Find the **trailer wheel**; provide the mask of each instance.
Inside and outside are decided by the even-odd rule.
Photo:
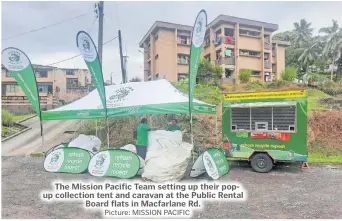
[[[251,166],[256,172],[263,173],[268,173],[273,167],[273,162],[271,158],[265,153],[258,153],[253,156],[251,160]]]

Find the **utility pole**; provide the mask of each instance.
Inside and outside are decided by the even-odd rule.
[[[113,85],[112,76],[113,71],[112,73],[111,71],[110,81],[111,83],[109,84]]]
[[[126,83],[127,81],[126,76],[126,72],[124,64],[123,54],[122,49],[122,43],[121,30],[118,30],[119,45],[120,53],[121,71],[122,69],[122,83]]]
[[[99,60],[102,66],[102,55],[103,37],[103,22],[104,2],[102,1],[101,0],[98,4],[98,11],[99,23],[98,40],[98,52]]]
[[[125,56],[123,56],[124,64],[125,78],[127,83],[128,80],[127,77],[128,79],[127,75],[128,77],[127,72],[127,61],[128,59],[127,52]]]

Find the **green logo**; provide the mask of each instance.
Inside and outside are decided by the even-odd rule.
[[[131,87],[127,86],[116,90],[113,95],[109,98],[110,100],[111,101],[115,103],[117,102],[121,102],[125,100],[125,99],[134,89]]]
[[[83,50],[86,52],[90,52],[90,41],[89,43],[88,39],[83,39],[83,44],[82,42]]]
[[[9,58],[8,58],[11,63],[14,64],[18,64],[20,61],[20,53],[19,53],[15,51],[11,51],[9,54]]]

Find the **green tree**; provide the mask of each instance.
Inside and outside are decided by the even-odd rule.
[[[284,32],[280,32],[274,35],[273,35],[272,39],[275,40],[287,41],[291,41],[293,37],[293,35],[292,31],[286,31]]]
[[[206,59],[202,58],[201,58],[198,69],[197,80],[198,78],[198,83],[206,83],[210,82],[216,84],[214,85],[218,85],[224,71],[224,69],[219,65],[212,64],[211,62]]]
[[[312,40],[310,41],[305,43],[302,48],[295,49],[301,53],[300,57],[298,58],[298,62],[300,62],[300,67],[305,70],[305,74],[308,75],[309,73],[309,66],[313,64],[315,60],[317,60],[319,57],[319,52],[318,54],[319,46],[319,42],[315,41],[316,40]],[[303,75],[299,74],[299,78],[303,77],[301,76]]]
[[[293,67],[287,67],[286,66],[285,71],[282,72],[281,75],[282,80],[286,81],[293,82],[294,78],[295,79],[297,75],[297,68]]]
[[[239,76],[239,78],[242,83],[246,83],[249,82],[250,76],[251,78],[252,70],[248,69],[240,69]]]
[[[326,42],[325,46],[323,50],[323,54],[325,57],[329,57],[332,59],[332,63],[334,66],[338,66],[337,61],[341,58],[342,50],[342,28],[339,28],[339,26],[336,20],[333,20],[333,25],[330,27],[325,27],[320,29],[320,33],[324,33],[326,38]],[[331,81],[333,77],[333,70],[331,73]]]
[[[293,38],[294,45],[298,47],[301,47],[310,40],[312,36],[313,28],[310,28],[311,24],[311,22],[307,22],[305,19],[301,19],[300,22],[296,22],[294,23]]]

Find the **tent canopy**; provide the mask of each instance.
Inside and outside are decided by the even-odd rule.
[[[150,114],[184,114],[189,113],[189,99],[187,95],[182,93],[175,88],[171,83],[164,79],[161,80],[145,82],[132,82],[124,84],[105,86],[107,105],[107,116],[109,117],[128,116]],[[43,120],[83,119],[104,118],[105,116],[105,110],[102,104],[97,90],[95,89],[84,97],[69,104],[62,107],[47,111],[42,111],[42,116]],[[194,99],[192,113],[197,114],[216,114],[216,106],[205,103]]]

